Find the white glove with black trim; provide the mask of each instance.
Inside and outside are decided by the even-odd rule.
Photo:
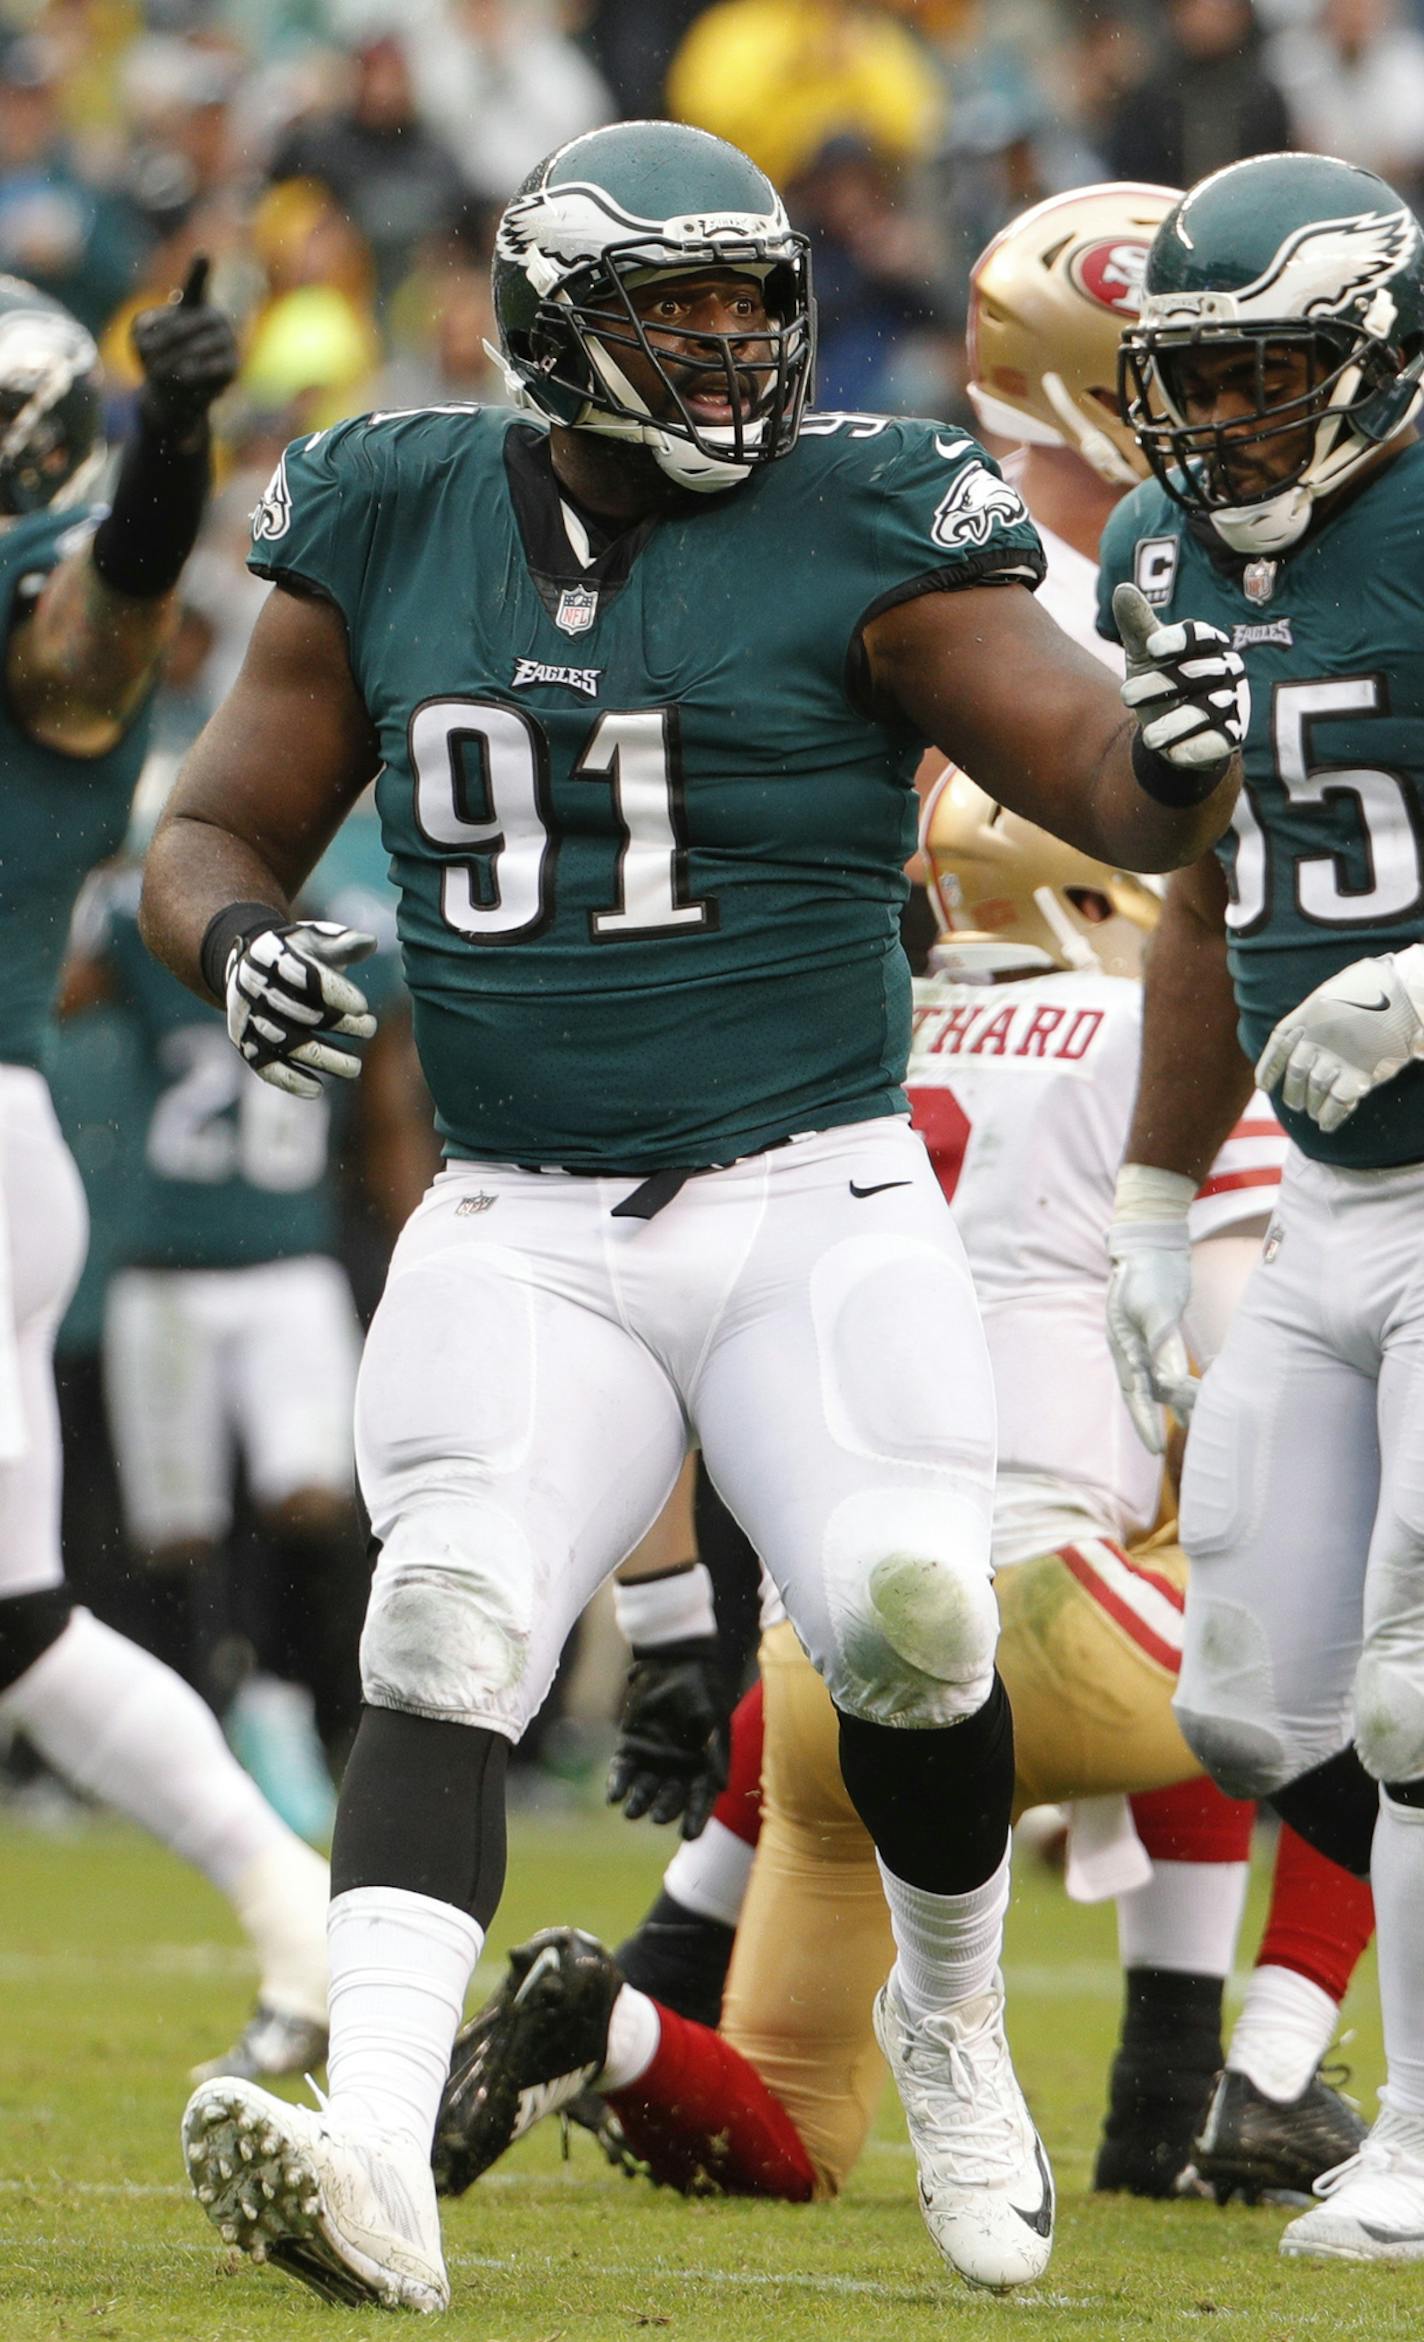
[[[1186,1176],[1148,1166],[1126,1163],[1119,1172],[1112,1220],[1106,1237],[1111,1266],[1106,1305],[1109,1343],[1119,1383],[1139,1437],[1151,1454],[1162,1455],[1166,1443],[1161,1409],[1165,1404],[1185,1423],[1198,1393],[1181,1327],[1192,1287],[1188,1214],[1197,1184]]]
[[[351,1080],[361,1071],[358,1054],[332,1045],[329,1035],[368,1040],[377,1028],[362,991],[339,971],[376,950],[376,938],[324,920],[263,928],[233,946],[227,962],[225,989],[228,1034],[245,1061],[263,1080],[297,1097],[314,1098],[322,1093],[321,1074]]]
[[[1277,1024],[1258,1063],[1256,1080],[1268,1092],[1279,1082],[1284,1106],[1307,1114],[1327,1134],[1339,1128],[1364,1097],[1399,1074],[1410,1060],[1424,1055],[1424,945],[1415,944],[1399,954],[1361,958],[1322,983]]]
[[[1113,590],[1113,617],[1127,656],[1127,678],[1121,687],[1121,698],[1137,720],[1145,747],[1173,766],[1193,773],[1225,764],[1241,746],[1249,723],[1250,697],[1243,662],[1218,627],[1192,620],[1163,624],[1138,587],[1124,581]]]

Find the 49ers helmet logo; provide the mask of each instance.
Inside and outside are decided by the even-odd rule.
[[[1144,274],[1150,245],[1148,239],[1102,238],[1079,247],[1069,258],[1068,272],[1075,287],[1089,299],[1118,314],[1135,318],[1140,311]]]

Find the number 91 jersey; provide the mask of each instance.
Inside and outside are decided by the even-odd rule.
[[[1220,626],[1245,660],[1252,713],[1244,753],[1245,783],[1230,830],[1217,849],[1228,879],[1228,949],[1243,1048],[1254,1063],[1276,1022],[1333,972],[1364,956],[1398,949],[1424,936],[1424,443],[1414,441],[1282,559],[1243,562],[1197,531],[1154,481],[1135,490],[1111,514],[1101,547],[1099,626],[1112,640],[1111,591],[1125,577],[1137,583],[1165,620],[1188,615]],[[1366,1099],[1334,1134],[1273,1100],[1292,1137],[1306,1155],[1347,1168],[1379,1168],[1424,1159],[1424,1065],[1414,1065]]]
[[[254,520],[253,568],[313,585],[343,612],[354,679],[381,741],[378,805],[401,899],[400,928],[420,1054],[449,1154],[594,1171],[724,1162],[794,1133],[901,1111],[911,1004],[897,922],[916,825],[912,778],[921,743],[870,708],[858,668],[859,630],[873,613],[917,592],[1042,576],[1039,543],[1019,498],[971,439],[943,426],[864,416],[810,416],[793,452],[728,495],[694,499],[601,541],[561,497],[544,426],[506,411],[453,408],[359,419],[289,448]]]

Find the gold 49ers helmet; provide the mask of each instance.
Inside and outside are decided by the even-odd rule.
[[[1146,258],[1160,224],[1181,198],[1176,191],[1143,183],[1109,183],[1080,188],[1042,201],[1008,224],[982,254],[972,270],[968,323],[969,395],[983,429],[1021,442],[1068,446],[1113,486],[1127,486],[1146,476],[1147,466],[1121,413],[1117,391],[1119,334],[1138,314]]]
[[[1010,811],[951,764],[931,794],[922,820],[922,845],[931,869],[931,892],[943,927],[932,965],[944,973],[982,979],[1015,970],[1096,968],[1109,975],[1137,976],[1145,937],[1156,925],[1162,904],[1152,882],[1106,866]]]

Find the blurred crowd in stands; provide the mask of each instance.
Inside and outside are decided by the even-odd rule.
[[[1424,0],[793,0],[256,0],[14,0],[0,11],[0,266],[64,301],[99,338],[117,425],[137,380],[127,332],[133,313],[179,286],[195,252],[213,256],[213,292],[238,321],[245,361],[219,413],[219,483],[204,543],[184,579],[185,614],[161,702],[146,796],[150,807],[237,667],[262,592],[243,570],[248,515],[287,439],[363,409],[502,397],[487,284],[493,227],[503,201],[542,155],[602,121],[666,113],[719,132],[748,150],[781,186],[794,220],[812,234],[821,317],[819,404],[969,418],[962,399],[964,293],[969,262],[1010,215],[1044,195],[1103,176],[1182,185],[1247,154],[1295,146],[1331,152],[1382,172],[1416,202],[1424,191]],[[107,1274],[125,1256],[121,1203],[132,1192],[131,1039],[113,1005],[64,1028],[55,1081],[89,1185],[95,1244],[63,1347],[71,1574],[81,1595],[162,1645],[223,1705],[242,1676],[230,1648],[262,1639],[227,1594],[202,1602],[124,1596],[123,1518],[107,1463],[101,1336]],[[371,1195],[338,1152],[340,1250],[365,1308],[377,1289],[399,1194]],[[345,1531],[356,1600],[337,1603],[324,1632],[348,1651],[359,1611],[360,1548],[353,1521]],[[261,1537],[240,1479],[233,1537]],[[339,1761],[340,1722],[325,1735]]]

